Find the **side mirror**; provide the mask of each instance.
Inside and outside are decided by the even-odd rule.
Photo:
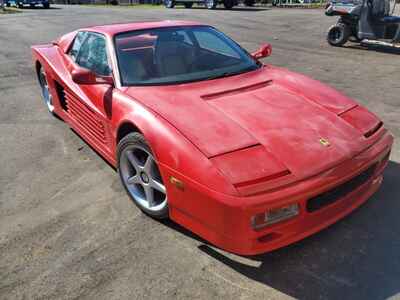
[[[257,60],[270,56],[272,53],[272,46],[269,44],[264,44],[256,51],[251,54],[252,57]]]
[[[78,84],[90,85],[93,84],[102,84],[113,85],[114,83],[112,76],[104,76],[96,75],[95,73],[88,69],[80,67],[79,67],[72,69],[71,76],[73,81]]]

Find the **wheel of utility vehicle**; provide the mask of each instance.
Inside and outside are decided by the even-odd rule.
[[[22,9],[24,7],[23,4],[19,3],[17,5],[19,9]]]
[[[341,23],[337,23],[337,24],[331,26],[328,31],[327,36],[327,40],[330,45],[339,47],[340,46],[344,45],[348,40],[350,36],[351,32],[350,28],[346,25]]]
[[[46,74],[43,67],[40,67],[39,72],[39,82],[41,89],[43,98],[45,103],[48,110],[51,114],[54,114],[54,111],[53,98],[49,88],[48,81]]]
[[[185,2],[184,5],[184,7],[188,9],[192,8],[193,4],[193,2]]]
[[[223,4],[226,10],[227,9],[232,9],[234,5],[234,0],[224,0]]]
[[[208,10],[209,9],[215,9],[217,5],[217,1],[215,0],[205,0],[205,4]]]
[[[8,1],[6,4],[6,7],[10,7],[11,5]]]
[[[157,163],[149,146],[143,135],[139,133],[131,133],[126,136],[119,142],[117,151],[118,155],[118,172],[122,183],[129,196],[138,207],[144,212],[152,217],[160,219],[168,217],[168,203],[167,199],[166,188],[163,182]]]
[[[49,9],[50,8],[50,4],[48,3],[44,3],[43,6],[44,9]]]
[[[174,8],[175,4],[175,1],[173,0],[164,0],[164,4],[166,8]]]

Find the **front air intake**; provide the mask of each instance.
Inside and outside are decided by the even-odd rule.
[[[314,212],[334,203],[347,195],[367,182],[373,175],[376,168],[376,163],[366,170],[354,177],[348,181],[334,188],[315,197],[308,200],[306,207],[308,212]]]

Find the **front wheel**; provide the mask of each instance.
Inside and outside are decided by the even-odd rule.
[[[217,0],[206,0],[205,3],[205,4],[208,10],[209,9],[215,9],[217,5]]]
[[[48,3],[43,3],[43,8],[48,9],[50,8],[50,4]]]
[[[175,4],[175,1],[173,0],[165,0],[164,3],[164,4],[166,8],[174,8]]]
[[[351,34],[351,31],[348,25],[342,23],[338,23],[336,24],[331,26],[328,31],[327,36],[327,40],[330,45],[340,47],[338,46],[343,46],[348,40]]]
[[[166,189],[161,176],[158,165],[148,144],[143,135],[137,132],[126,135],[118,144],[118,172],[122,183],[129,196],[140,209],[147,214],[155,218],[162,219],[168,217],[168,205]]]

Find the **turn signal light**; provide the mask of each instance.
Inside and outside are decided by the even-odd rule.
[[[269,210],[267,212],[254,215],[251,219],[251,224],[254,229],[259,229],[263,227],[283,221],[294,217],[299,214],[299,205],[296,203],[282,207]]]

